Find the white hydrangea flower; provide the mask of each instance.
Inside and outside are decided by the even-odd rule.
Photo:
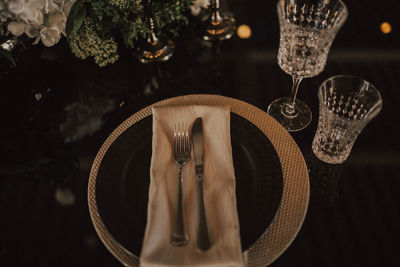
[[[7,26],[8,31],[15,36],[20,36],[25,32],[26,24],[24,22],[20,21],[19,22],[13,21],[14,22],[10,22]]]
[[[61,33],[58,27],[54,26],[55,27],[43,27],[40,31],[40,38],[42,42],[45,46],[49,47],[53,46],[58,43],[61,37]]]
[[[210,0],[196,0],[195,3],[196,1],[198,5],[203,8],[208,8],[210,4]]]
[[[23,21],[27,24],[32,24],[38,26],[43,25],[43,7],[44,9],[43,1],[45,2],[46,0],[14,0],[8,2],[8,11],[15,16],[17,21]]]
[[[39,30],[32,25],[26,25],[24,32],[29,38],[34,38],[38,37],[40,32],[39,31]]]
[[[13,19],[13,16],[16,16],[8,10],[9,2],[11,2],[11,0],[3,0],[1,1],[0,2],[0,20],[1,22],[5,22],[9,19]]]
[[[34,44],[39,43],[40,39],[45,46],[52,46],[59,42],[61,34],[65,35],[65,27],[68,15],[72,6],[76,0],[2,0],[0,7],[0,20],[3,22],[11,20],[7,27],[12,35],[19,36],[25,33],[29,38],[36,38]]]
[[[210,0],[194,0],[193,3],[190,8],[191,8],[191,14],[195,16],[198,16],[201,11],[201,8],[208,8],[210,4]]]

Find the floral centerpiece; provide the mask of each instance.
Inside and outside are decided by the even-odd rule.
[[[128,48],[135,48],[140,40],[144,39],[151,30],[146,19],[149,14],[145,12],[144,1],[140,0],[1,0],[0,5],[0,42],[14,36],[18,37],[24,35],[33,40],[33,44],[41,43],[49,47],[56,45],[62,37],[66,37],[73,54],[81,59],[92,58],[100,66],[105,66],[116,61],[119,57],[118,46],[122,45]],[[149,4],[149,9],[156,25],[161,34],[167,34],[174,37],[179,34],[179,29],[189,23],[188,14],[198,15],[201,9],[209,6],[209,0],[151,0]]]
[[[59,42],[62,33],[65,35],[65,27],[69,11],[76,0],[52,0],[54,1],[38,0],[29,1],[23,0],[3,0],[0,4],[0,22],[7,24],[7,29],[13,36],[20,36],[24,34],[30,38],[34,38],[34,44],[37,44],[41,40],[45,46],[52,46]]]

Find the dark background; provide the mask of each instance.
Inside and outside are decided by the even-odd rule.
[[[53,48],[46,48],[41,45],[29,46],[27,50],[16,53],[17,67],[13,67],[2,59],[0,74],[1,106],[1,124],[0,143],[2,158],[0,162],[0,266],[120,266],[119,262],[110,254],[98,238],[89,217],[87,202],[87,185],[91,164],[100,146],[115,127],[138,110],[156,101],[173,96],[195,93],[216,93],[241,99],[265,110],[269,103],[275,99],[289,94],[291,78],[279,68],[276,62],[279,34],[275,1],[249,0],[221,1],[233,13],[239,24],[248,24],[252,30],[251,39],[241,39],[236,36],[222,43],[220,56],[216,57],[216,50],[199,40],[195,27],[188,27],[176,41],[177,51],[171,60],[157,66],[141,65],[129,50],[121,50],[121,59],[114,65],[101,69],[89,61],[81,61],[70,54],[65,40]],[[311,196],[309,209],[304,225],[291,246],[272,266],[399,266],[397,254],[400,240],[400,154],[398,106],[400,99],[400,4],[396,0],[369,1],[345,1],[349,11],[349,17],[333,43],[325,70],[318,76],[304,80],[300,86],[298,97],[308,103],[314,113],[313,121],[305,130],[292,134],[302,151],[310,172]],[[327,165],[315,158],[311,151],[311,143],[317,124],[317,88],[327,78],[338,74],[348,74],[362,77],[375,85],[382,94],[384,106],[380,115],[372,121],[360,135],[348,160],[343,165]],[[113,109],[101,118],[103,123],[99,130],[71,142],[65,142],[67,134],[60,132],[60,125],[66,121],[68,115],[65,108],[72,103],[80,103],[97,112],[106,99],[112,100]],[[392,25],[392,33],[382,34],[380,24],[386,21]],[[76,200],[69,206],[65,199],[70,192]],[[77,117],[77,128],[91,121]],[[62,193],[60,198],[56,199],[56,192]]]

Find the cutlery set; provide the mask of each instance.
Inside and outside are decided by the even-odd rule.
[[[188,125],[179,123],[174,125],[173,158],[178,166],[178,190],[177,203],[175,210],[172,231],[171,244],[178,246],[183,246],[188,243],[189,238],[186,232],[184,217],[183,198],[182,186],[183,182],[182,170],[184,166],[191,158],[192,146],[193,148],[193,157],[195,165],[195,181],[197,198],[198,212],[198,219],[197,232],[198,236],[197,241],[197,246],[199,249],[204,251],[210,248],[210,243],[203,194],[204,160],[204,145],[202,127],[202,118],[197,118],[194,123],[192,129],[191,134],[189,134]]]

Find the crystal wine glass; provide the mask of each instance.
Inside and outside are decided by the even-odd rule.
[[[310,123],[312,116],[310,108],[303,101],[296,99],[299,85],[303,78],[316,76],[324,69],[329,51],[333,41],[337,33],[347,18],[348,12],[346,7],[341,0],[280,0],[277,5],[280,28],[280,44],[278,54],[278,63],[281,69],[292,76],[293,82],[290,97],[286,97],[275,100],[268,106],[268,114],[275,118],[283,127],[289,131],[298,131],[304,129]]]
[[[174,42],[170,39],[160,39],[156,36],[154,28],[154,23],[153,18],[149,17],[150,32],[144,44],[140,49],[138,53],[139,59],[141,63],[145,63],[162,62],[169,60],[172,56],[175,50],[175,46]]]
[[[153,17],[153,13],[151,9],[151,0],[147,0],[144,2],[146,17],[146,21],[147,19],[150,29],[150,33],[149,33],[143,46],[139,48],[138,55],[140,62],[145,64],[150,63],[159,62],[163,62],[169,60],[172,56],[175,50],[175,43],[170,39],[166,39],[158,38],[155,33],[155,27]]]

